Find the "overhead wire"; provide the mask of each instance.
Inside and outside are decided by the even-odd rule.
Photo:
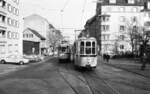
[[[66,0],[66,1],[62,9],[61,10],[62,13],[64,10],[71,0]]]
[[[63,28],[63,17],[64,13],[63,15],[64,11],[64,10],[71,0],[66,0],[65,4],[64,5],[60,11],[61,15],[60,13],[61,19],[61,28]],[[63,32],[63,29],[62,30]]]
[[[83,7],[82,6],[83,10],[82,8],[81,20],[81,25],[82,23],[82,22],[85,10],[87,2],[87,0],[84,0]]]

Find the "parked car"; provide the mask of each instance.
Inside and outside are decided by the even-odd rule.
[[[20,55],[8,55],[8,56],[1,58],[1,63],[3,63],[3,64],[8,62],[11,63],[16,63],[17,65],[17,63],[21,65],[28,63],[29,63],[29,59],[27,59]]]
[[[24,55],[24,58],[29,59],[30,62],[37,62],[43,60],[43,57],[38,55]]]

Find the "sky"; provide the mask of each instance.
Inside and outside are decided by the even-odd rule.
[[[69,38],[73,38],[75,34],[74,31],[74,30],[78,30],[83,29],[86,22],[89,19],[93,16],[95,15],[96,3],[95,4],[94,0],[20,0],[20,8],[21,12],[20,12],[23,17],[24,17],[28,16],[32,14],[36,14],[40,15],[48,20],[55,28],[60,29],[61,29],[61,31],[64,36],[69,36]],[[63,12],[61,11],[62,9],[63,11]],[[79,33],[78,31],[77,34]],[[63,28],[65,29],[62,29]]]

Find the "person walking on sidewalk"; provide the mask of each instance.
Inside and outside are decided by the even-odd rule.
[[[103,57],[104,62],[106,59],[106,54],[104,52]]]
[[[109,54],[106,54],[106,61],[109,62],[110,56]]]
[[[142,59],[142,61],[141,70],[145,70],[147,61],[147,57],[146,53],[144,53]]]

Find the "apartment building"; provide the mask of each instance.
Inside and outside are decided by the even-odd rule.
[[[148,1],[144,3],[144,7],[141,11],[141,19],[140,17],[141,21],[141,25],[144,26],[145,29],[149,31],[150,31],[150,1]]]
[[[141,11],[144,7],[144,2],[148,1],[146,0],[101,0],[102,2],[97,4],[97,11],[96,9],[97,15],[100,15],[100,21],[99,19],[101,29],[100,32],[101,33],[99,37],[100,37],[101,41],[101,52],[104,53],[115,53],[116,51],[120,53],[125,53],[123,52],[131,51],[132,50],[130,38],[129,34],[129,30],[130,26],[134,26],[139,25],[140,22],[141,24]]]
[[[22,33],[20,23],[19,6],[19,0],[0,0],[0,56],[5,56],[11,54],[22,54]]]

